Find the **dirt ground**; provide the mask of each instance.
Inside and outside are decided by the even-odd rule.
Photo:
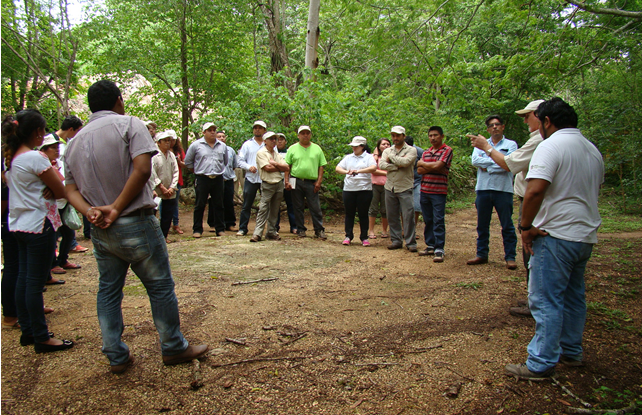
[[[475,210],[467,209],[447,215],[447,242],[445,262],[440,265],[404,250],[388,251],[389,239],[372,239],[373,247],[343,246],[342,217],[326,218],[328,240],[300,239],[284,231],[282,240],[250,243],[248,237],[206,235],[198,240],[191,238],[191,211],[182,212],[183,237],[172,233],[168,248],[179,301],[183,333],[190,342],[210,344],[210,354],[198,364],[164,367],[144,287],[133,274],[128,279],[123,304],[125,339],[137,361],[124,375],[112,375],[101,351],[101,337],[96,314],[97,269],[91,252],[72,255],[71,260],[82,265],[82,269],[65,274],[66,285],[48,287],[44,303],[56,309],[47,319],[57,338],[73,339],[77,345],[69,351],[36,355],[32,347],[20,347],[18,330],[2,329],[2,414],[334,414],[560,414],[585,402],[597,409],[624,407],[637,400],[642,407],[642,318],[641,283],[642,239],[625,234],[601,236],[586,274],[588,317],[584,343],[586,367],[573,369],[558,364],[556,382],[520,382],[503,374],[505,364],[523,362],[534,327],[534,320],[511,316],[507,309],[526,296],[525,271],[521,264],[517,271],[508,271],[502,259],[501,237],[496,217],[492,226],[490,264],[472,267],[464,263],[475,255]],[[271,281],[237,285],[231,283],[274,277]],[[81,244],[91,248],[91,242],[80,239]]]

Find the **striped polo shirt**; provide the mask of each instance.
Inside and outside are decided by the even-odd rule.
[[[421,186],[421,192],[432,194],[447,194],[448,174],[432,173],[422,175]],[[431,148],[423,152],[422,161],[427,162],[432,162],[441,161],[445,163],[447,171],[449,171],[451,165],[453,153],[452,148],[442,143],[442,146],[438,149]]]

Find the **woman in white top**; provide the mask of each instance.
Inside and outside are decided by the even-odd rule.
[[[358,212],[360,224],[360,238],[364,247],[370,246],[368,239],[368,210],[373,196],[372,189],[371,173],[376,170],[376,163],[372,155],[367,152],[367,141],[364,137],[356,136],[349,145],[353,147],[353,153],[348,155],[343,158],[336,168],[337,173],[346,175],[344,181],[343,194],[343,198],[345,209],[345,231],[346,237],[343,242],[343,245],[349,245],[354,236],[353,232],[355,215]]]
[[[19,259],[19,272],[16,287],[16,304],[18,319],[22,333],[20,343],[24,346],[33,344],[37,354],[67,349],[73,347],[73,341],[54,339],[48,329],[44,315],[42,291],[49,276],[49,271],[53,260],[56,238],[55,232],[61,224],[55,198],[65,198],[65,188],[46,155],[32,149],[42,145],[45,133],[46,121],[37,110],[22,110],[15,117],[7,116],[2,123],[2,135],[6,141],[5,156],[7,167],[6,177],[11,194],[10,202],[9,229],[18,241]]]

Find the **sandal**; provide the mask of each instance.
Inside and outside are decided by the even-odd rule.
[[[377,238],[375,234],[373,233],[369,234],[368,240],[369,239],[375,239]]]
[[[385,233],[381,233],[381,238],[388,238],[389,236],[389,234]]]
[[[2,328],[11,329],[20,329],[20,325],[17,320],[13,323],[7,323],[3,321],[2,324]]]

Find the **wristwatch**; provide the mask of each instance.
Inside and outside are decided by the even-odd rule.
[[[521,231],[529,231],[533,226],[532,224],[528,226],[524,227],[521,226],[521,224],[518,225],[518,230]]]
[[[490,157],[491,151],[492,153],[493,149],[492,147],[487,150],[485,150],[486,154]]]

